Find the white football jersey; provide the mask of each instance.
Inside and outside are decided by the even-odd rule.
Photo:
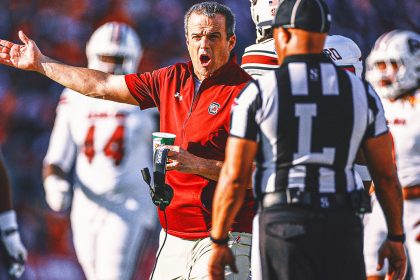
[[[260,76],[271,70],[277,69],[279,66],[277,62],[277,55],[275,51],[274,39],[270,39],[263,42],[256,44],[251,45],[246,48],[243,55],[241,67],[249,74],[255,79]]]
[[[420,184],[420,89],[412,96],[411,100],[403,99],[399,99],[393,102],[387,99],[382,100],[388,124],[394,140],[394,144],[398,176],[402,186],[412,186]]]
[[[144,192],[148,186],[143,183],[140,171],[143,167],[151,167],[152,152],[151,135],[154,130],[152,112],[142,111],[136,106],[91,98],[79,94],[69,89],[65,89],[62,94],[57,109],[57,114],[47,154],[44,160],[45,164],[55,164],[59,166],[66,172],[70,170],[75,159],[76,163],[75,172],[79,182],[96,194],[122,192],[144,188]]]

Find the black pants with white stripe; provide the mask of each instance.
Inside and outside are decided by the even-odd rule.
[[[255,279],[308,280],[347,280],[366,279],[363,252],[363,227],[360,217],[350,210],[328,210],[316,211],[297,207],[286,206],[279,208],[267,208],[259,212],[258,227],[261,270],[261,275],[255,275]]]

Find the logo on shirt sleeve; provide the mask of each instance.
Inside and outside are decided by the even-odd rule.
[[[220,104],[216,103],[217,102],[213,102],[209,105],[208,110],[209,114],[215,115],[218,111],[220,107]]]

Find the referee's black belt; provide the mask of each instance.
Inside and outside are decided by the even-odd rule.
[[[323,193],[313,193],[297,190],[292,190],[288,189],[280,192],[272,192],[264,194],[260,204],[263,209],[272,207],[288,205],[305,206],[317,209],[350,209],[352,208],[350,199],[349,194]]]

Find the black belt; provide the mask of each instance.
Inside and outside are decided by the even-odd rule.
[[[313,193],[297,190],[293,190],[287,189],[286,191],[266,193],[261,201],[260,205],[263,209],[272,207],[288,205],[307,206],[318,209],[350,209],[352,208],[349,194],[324,193]]]

